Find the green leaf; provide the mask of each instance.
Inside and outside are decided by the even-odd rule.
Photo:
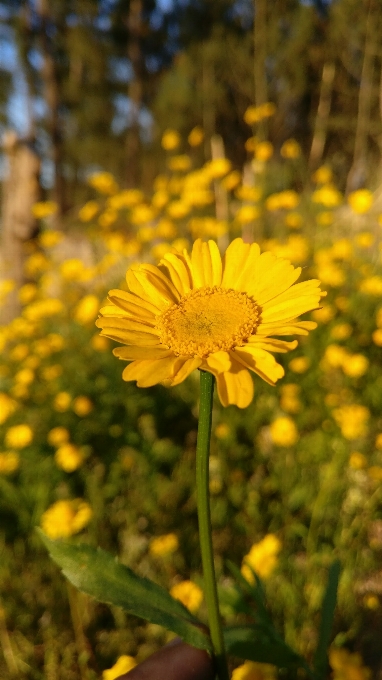
[[[269,635],[259,626],[254,625],[252,626],[236,626],[228,627],[223,630],[225,644],[227,653],[242,659],[264,663],[272,664],[280,668],[290,668],[303,667],[309,673],[305,660],[296,653],[285,643]]]
[[[37,530],[53,560],[57,563],[68,580],[80,590],[101,602],[121,607],[127,612],[168,629],[180,636],[184,641],[198,648],[212,651],[210,639],[203,629],[203,624],[165,590],[153,582],[137,575],[128,567],[119,563],[112,555],[100,549],[95,549],[86,545],[75,545],[59,541],[54,541],[47,537],[41,530]]]
[[[337,595],[337,591],[341,567],[340,563],[337,559],[331,566],[329,571],[327,587],[323,600],[321,615],[321,621],[319,633],[319,637],[316,652],[314,658],[314,669],[320,678],[326,678],[328,662],[327,652],[330,640],[334,617]]]

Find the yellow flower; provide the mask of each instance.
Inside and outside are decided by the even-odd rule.
[[[372,192],[366,189],[360,189],[349,194],[348,198],[348,202],[351,208],[355,213],[359,214],[363,214],[369,211],[373,203],[373,196]]]
[[[84,325],[90,322],[94,321],[97,315],[99,306],[99,300],[97,296],[90,294],[84,297],[78,304],[74,311],[74,318],[79,324]]]
[[[160,383],[170,386],[179,384],[197,367],[215,374],[219,396],[223,405],[235,404],[243,409],[252,401],[253,385],[249,371],[253,371],[271,385],[284,375],[284,370],[275,360],[271,352],[285,352],[295,348],[297,344],[270,336],[305,335],[317,325],[313,322],[296,320],[299,315],[318,307],[321,293],[317,279],[295,284],[301,272],[300,268],[295,269],[290,263],[269,253],[261,253],[258,244],[249,245],[237,238],[230,244],[222,261],[216,242],[196,240],[190,257],[185,250],[166,254],[158,267],[151,265],[132,265],[126,276],[129,292],[113,289],[109,294],[109,305],[103,308],[96,324],[102,330],[102,334],[125,345],[114,350],[115,357],[132,362],[123,371],[123,380],[136,380],[139,387],[148,387]]]
[[[215,437],[219,439],[225,439],[229,436],[231,431],[229,426],[225,423],[219,423],[215,428],[214,433]]]
[[[224,158],[216,158],[205,165],[205,169],[209,176],[211,178],[215,179],[223,177],[228,174],[231,169],[231,163],[228,159]]]
[[[348,323],[338,323],[331,329],[330,334],[331,337],[336,340],[344,340],[348,338],[352,333],[352,326]]]
[[[364,355],[360,354],[352,354],[354,355],[349,355],[342,365],[342,369],[345,374],[350,377],[359,377],[365,374],[369,366],[369,360]]]
[[[333,174],[331,169],[327,166],[323,165],[324,166],[320,166],[312,176],[312,180],[318,184],[327,184],[331,182],[333,178]]]
[[[94,188],[100,193],[105,194],[113,194],[118,192],[118,186],[114,178],[111,173],[107,172],[99,172],[97,173],[93,173],[88,179],[88,184]]]
[[[88,222],[92,220],[99,211],[99,205],[97,201],[92,200],[87,202],[79,211],[78,214],[79,219],[83,222]]]
[[[323,205],[326,207],[331,208],[336,207],[342,203],[342,196],[338,189],[330,184],[327,184],[318,189],[315,190],[312,195],[312,201]]]
[[[303,221],[302,215],[296,212],[289,212],[285,217],[285,225],[292,229],[297,229],[301,228]]]
[[[84,458],[82,451],[76,446],[72,444],[68,443],[63,443],[57,450],[54,457],[57,465],[66,472],[71,472],[79,468],[83,462]]]
[[[168,158],[167,163],[167,167],[171,170],[175,172],[184,172],[190,169],[191,165],[191,160],[189,156],[185,154],[179,155]]]
[[[168,151],[174,150],[178,148],[180,144],[181,140],[179,133],[175,130],[171,129],[166,129],[162,136],[161,144],[163,148]]]
[[[17,408],[17,402],[10,397],[4,392],[0,392],[0,426],[14,413]]]
[[[273,145],[267,141],[262,141],[264,142],[259,142],[256,146],[254,154],[256,159],[260,161],[264,161],[264,162],[268,160],[272,157],[273,153]]]
[[[311,363],[310,359],[307,358],[309,357],[296,357],[296,358],[289,362],[288,366],[293,373],[305,373],[308,369],[309,368]]]
[[[34,204],[32,208],[32,212],[33,216],[37,219],[42,219],[47,217],[53,214],[57,211],[57,203],[50,201],[46,201],[44,202],[38,202]]]
[[[179,543],[178,539],[176,535],[172,533],[163,535],[153,539],[150,544],[149,550],[151,555],[158,556],[166,555],[174,553],[178,549]]]
[[[353,440],[363,436],[367,433],[367,422],[370,416],[370,412],[365,406],[354,404],[349,404],[336,409],[333,411],[333,415],[338,425],[340,426],[342,434],[347,440]]]
[[[318,322],[323,323],[327,323],[331,321],[335,314],[335,309],[330,305],[323,305],[320,309],[316,310],[312,313],[313,318]]]
[[[32,383],[34,379],[34,372],[29,368],[25,368],[18,371],[15,375],[15,382],[24,385],[28,385]]]
[[[295,139],[292,138],[285,141],[281,147],[280,152],[281,156],[288,159],[295,159],[301,156],[301,148],[299,144]]]
[[[270,426],[270,433],[273,443],[278,446],[287,447],[292,446],[299,440],[299,435],[295,424],[293,420],[287,416],[282,416],[275,419]]]
[[[263,104],[258,106],[249,106],[246,110],[244,114],[244,120],[248,125],[252,125],[259,122],[263,119],[272,116],[276,111],[276,106],[271,102],[267,102]]]
[[[299,399],[300,387],[296,384],[291,383],[281,386],[281,393],[280,406],[282,410],[291,413],[297,413],[302,410],[302,405]]]
[[[368,609],[375,610],[379,608],[380,604],[379,599],[376,595],[368,594],[363,598],[363,602],[364,606]]]
[[[72,399],[71,395],[66,392],[61,392],[56,395],[56,396],[53,403],[53,407],[56,411],[60,412],[64,412],[67,411],[70,405]]]
[[[64,306],[61,300],[52,298],[49,299],[36,301],[30,304],[24,308],[23,314],[27,320],[32,321],[38,321],[44,318],[50,317],[60,313],[64,310]]]
[[[79,498],[72,500],[61,500],[56,502],[45,511],[41,518],[41,526],[45,534],[49,537],[54,540],[62,538],[66,538],[81,531],[89,522],[92,516],[92,511],[88,503]]]
[[[108,350],[110,346],[108,339],[97,334],[95,334],[91,339],[90,343],[92,347],[95,351],[103,352]]]
[[[47,439],[48,443],[53,446],[57,447],[63,444],[68,442],[70,437],[69,431],[65,427],[60,426],[53,428],[48,432]]]
[[[199,126],[195,126],[191,131],[188,136],[188,142],[190,146],[194,147],[198,146],[203,142],[204,138],[204,133],[203,129]]]
[[[256,572],[260,578],[268,578],[274,569],[277,563],[277,556],[281,549],[282,545],[277,536],[273,534],[268,534],[259,542],[253,545],[248,554],[243,559],[243,564],[241,569],[242,575],[251,583],[255,582],[251,569]]]
[[[260,216],[260,210],[257,206],[251,205],[242,205],[238,210],[234,218],[241,224],[245,224],[250,223],[255,220]]]
[[[371,276],[364,279],[361,283],[359,287],[360,291],[366,294],[379,296],[382,295],[382,277],[377,275]]]
[[[102,680],[115,680],[123,674],[127,673],[134,668],[137,664],[134,658],[130,656],[126,655],[121,655],[118,659],[112,668],[103,671]]]
[[[33,298],[37,295],[37,285],[30,283],[25,284],[19,289],[18,294],[19,299],[22,305],[29,304]]]
[[[237,187],[241,180],[241,175],[239,171],[235,170],[232,170],[227,176],[222,179],[221,184],[223,188],[227,191],[231,191]]]
[[[256,202],[260,200],[262,195],[262,190],[259,186],[243,185],[238,187],[235,193],[237,198],[243,201],[251,201]]]
[[[332,647],[329,651],[329,662],[333,671],[332,680],[370,680],[371,676],[371,670],[363,666],[361,656],[355,653],[353,654],[344,648],[336,648]]]
[[[375,236],[371,232],[363,231],[356,235],[355,241],[357,246],[361,248],[369,248],[373,245]]]
[[[199,586],[190,580],[185,580],[173,586],[170,591],[171,596],[178,600],[188,608],[191,613],[196,613],[200,607],[203,597],[203,592]]]
[[[232,680],[276,680],[277,676],[277,670],[275,666],[269,664],[247,661],[235,669],[232,674]]]
[[[74,399],[73,405],[72,407],[74,411],[78,416],[82,417],[88,415],[93,409],[93,405],[91,401],[88,397],[84,396],[79,396]]]
[[[40,233],[38,238],[40,245],[44,248],[51,248],[55,246],[63,240],[64,236],[63,232],[53,230],[49,229],[44,231]]]
[[[316,214],[316,221],[318,225],[323,226],[328,226],[332,224],[333,222],[333,212],[331,211],[322,211]]]
[[[376,437],[375,443],[375,447],[379,450],[382,450],[382,433],[378,433]]]
[[[10,474],[18,469],[20,462],[20,457],[18,452],[12,451],[5,452],[0,452],[0,474]]]
[[[20,424],[12,427],[7,430],[5,436],[5,444],[8,448],[13,449],[21,449],[27,446],[32,442],[33,438],[33,432],[30,426],[26,424]]]
[[[349,466],[353,469],[357,470],[365,468],[367,465],[367,460],[366,456],[359,452],[352,452],[349,459]]]
[[[378,466],[373,466],[369,468],[368,468],[367,472],[369,477],[375,481],[381,482],[382,480],[382,467]]]

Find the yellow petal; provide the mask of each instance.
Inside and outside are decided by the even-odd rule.
[[[172,282],[181,295],[184,295],[191,291],[192,284],[192,278],[191,271],[183,257],[176,253],[166,253],[159,266],[166,267]]]
[[[194,358],[186,359],[179,356],[174,367],[174,374],[171,380],[171,386],[177,385],[184,381],[190,374],[202,364],[202,359],[198,358]]]
[[[195,288],[206,286],[210,287],[221,284],[221,280],[222,266],[220,254],[217,246],[215,242],[211,240],[204,244],[201,239],[197,239],[194,244],[191,257],[193,281]]]
[[[104,330],[109,329],[119,329],[128,331],[132,331],[141,332],[156,336],[157,342],[159,339],[158,331],[150,325],[146,325],[146,323],[137,321],[125,316],[124,318],[118,317],[102,317],[96,320],[96,326]]]
[[[151,359],[149,360],[165,358],[173,354],[172,351],[162,346],[133,346],[132,345],[115,348],[112,353],[120,359],[129,361]]]
[[[307,321],[294,321],[293,319],[289,319],[280,323],[281,322],[262,323],[258,328],[256,332],[256,336],[283,335],[308,335],[309,330],[314,330],[317,326],[317,322]]]
[[[244,243],[241,237],[233,240],[227,249],[223,259],[223,271],[222,286],[225,288],[231,288],[236,289],[236,285],[239,273],[245,268],[251,249],[250,244]],[[258,246],[252,250],[251,260],[256,257]]]
[[[130,291],[138,297],[154,306],[158,310],[158,314],[168,309],[171,304],[174,304],[174,301],[169,293],[163,290],[163,286],[158,288],[153,281],[148,280],[147,276],[144,271],[137,266],[133,266],[126,272],[126,280]]]
[[[234,355],[235,359],[241,363],[242,365],[258,374],[262,379],[272,385],[285,374],[282,366],[276,362],[275,358],[268,352],[248,344],[242,348],[237,348],[231,352],[231,356]]]
[[[235,366],[234,371],[230,370],[229,372],[219,373],[216,377],[218,396],[223,406],[235,405],[241,408],[246,408],[251,402],[253,398],[254,390],[253,382],[249,372],[243,368]]]
[[[287,352],[296,348],[298,344],[297,340],[289,342],[277,339],[255,335],[250,337],[248,342],[251,346],[255,346],[256,348],[265,350],[273,352],[279,352],[283,353]]]
[[[177,357],[171,356],[163,359],[134,361],[125,368],[122,375],[124,381],[137,380],[137,387],[150,387],[172,377],[174,371],[174,367]]]
[[[252,270],[247,267],[245,271],[246,276],[242,278],[242,290],[254,298],[258,304],[262,306],[268,301],[280,295],[292,286],[299,277],[301,273],[301,268],[294,268],[289,261],[276,257],[273,253],[266,252],[261,254],[257,260],[256,265]]]
[[[229,353],[225,351],[218,351],[211,354],[205,359],[205,362],[209,368],[213,369],[217,374],[222,372],[229,371],[231,367],[231,361]]]
[[[113,304],[112,304],[104,306],[100,310],[100,314],[105,317],[108,316],[112,317],[117,316],[121,317],[122,318],[126,317],[126,313],[120,308]]]
[[[130,293],[118,289],[109,290],[108,298],[112,304],[123,310],[132,316],[137,316],[142,318],[155,320],[155,318],[158,314],[158,309],[153,305]]]

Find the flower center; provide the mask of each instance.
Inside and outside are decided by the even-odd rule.
[[[260,307],[245,293],[213,286],[200,288],[182,297],[180,301],[158,317],[157,326],[162,344],[166,345],[177,355],[205,358],[210,354],[222,350],[229,350],[236,346],[242,346],[255,331],[260,322]]]

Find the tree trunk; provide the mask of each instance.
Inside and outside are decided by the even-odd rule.
[[[335,75],[335,64],[332,62],[326,62],[323,67],[320,92],[314,131],[309,158],[309,167],[313,169],[317,168],[322,162],[327,135],[328,123],[330,114],[333,86]]]
[[[40,189],[39,184],[40,160],[29,144],[19,141],[15,132],[9,131],[4,135],[3,148],[7,158],[8,172],[3,182],[0,275],[0,279],[4,280],[11,279],[14,283],[14,289],[7,297],[5,303],[0,309],[0,323],[6,323],[19,314],[20,308],[18,297],[18,290],[24,282],[24,257],[25,243],[35,236],[36,230],[36,221],[32,214],[32,206],[39,198]]]
[[[141,109],[143,96],[143,79],[144,69],[141,45],[142,27],[142,0],[131,0],[129,10],[127,21],[127,25],[129,34],[127,52],[132,68],[133,75],[128,87],[128,95],[130,103],[130,123],[126,139],[126,184],[129,188],[139,185],[139,164],[141,147],[140,132],[140,124],[139,117]]]
[[[267,89],[266,65],[267,49],[267,0],[253,0],[254,16],[253,38],[254,42],[254,96],[255,106],[259,106],[267,102],[268,96]],[[261,140],[267,138],[267,126],[266,119],[263,119],[258,126],[258,135]]]

